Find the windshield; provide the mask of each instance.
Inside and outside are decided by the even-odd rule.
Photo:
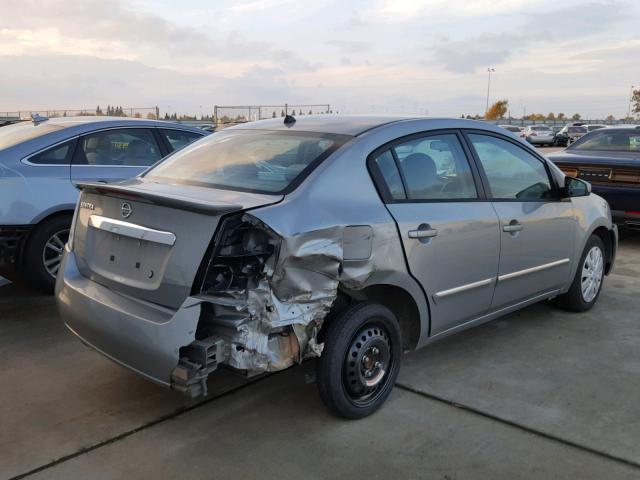
[[[568,127],[568,133],[586,133],[587,131],[588,130],[584,127],[574,126],[572,127]]]
[[[533,126],[529,128],[533,131],[549,131],[550,129],[549,127],[541,126]]]
[[[21,122],[16,124],[0,127],[0,150],[1,150],[11,147],[20,143],[46,134],[61,129],[62,127],[47,123],[46,122],[36,125],[31,122]]]
[[[589,133],[568,148],[573,150],[592,151],[609,151],[632,152],[636,152],[640,151],[640,130],[624,130],[602,129]]]
[[[186,147],[168,158],[146,173],[146,178],[156,178],[171,182],[262,193],[285,193],[314,168],[319,163],[348,140],[349,136],[303,132],[247,130],[226,130],[211,135]]]

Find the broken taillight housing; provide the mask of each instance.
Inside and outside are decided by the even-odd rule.
[[[246,290],[257,287],[260,279],[272,270],[278,253],[280,242],[279,238],[263,224],[253,217],[243,214],[225,219],[215,239],[215,245],[204,278],[201,291],[205,293]]]

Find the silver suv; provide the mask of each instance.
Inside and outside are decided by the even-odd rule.
[[[47,119],[41,117],[32,122],[25,122],[0,128],[0,274],[11,277],[21,274],[28,280],[52,292],[78,195],[75,184],[86,181],[109,182],[125,179],[137,175],[171,152],[208,133],[199,129],[167,122],[117,117],[68,117]]]
[[[117,362],[162,385],[194,396],[207,393],[207,377],[221,364],[248,375],[277,371],[317,356],[317,382],[322,399],[336,413],[352,419],[370,414],[388,397],[398,374],[402,353],[548,298],[568,309],[585,312],[596,303],[605,274],[612,270],[618,238],[606,201],[591,193],[588,183],[566,176],[531,148],[498,127],[475,121],[327,115],[257,121],[218,132],[183,149],[137,178],[115,185],[85,183],[56,287],[59,308],[68,328],[86,343]]]

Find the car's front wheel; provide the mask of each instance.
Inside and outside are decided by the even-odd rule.
[[[556,303],[560,306],[571,311],[582,312],[591,309],[598,299],[602,286],[605,269],[605,248],[603,242],[600,237],[596,235],[592,235],[587,242],[579,263],[573,282],[568,292],[556,298]]]
[[[324,349],[318,362],[317,373],[317,382],[320,395],[326,406],[335,413],[343,417],[353,419],[365,417],[377,410],[385,401],[393,388],[400,368],[402,344],[398,321],[393,313],[383,305],[371,303],[357,303],[348,308],[328,325],[324,340]]]
[[[59,215],[43,222],[32,233],[26,246],[24,263],[26,276],[35,286],[49,293],[53,292],[65,245],[68,239],[72,220],[72,215]]]

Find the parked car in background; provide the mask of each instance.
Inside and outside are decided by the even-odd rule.
[[[92,117],[40,118],[33,122],[24,122],[0,128],[0,270],[3,276],[10,277],[22,276],[44,289],[52,291],[78,196],[77,183],[91,181],[106,183],[125,179],[140,173],[168,154],[207,134],[199,129],[168,122],[117,117]]]
[[[620,224],[633,227],[640,227],[640,127],[610,127],[594,131],[582,137],[563,151],[551,154],[547,157],[569,176],[579,178],[591,183],[593,191],[607,200],[611,208],[614,221]]]
[[[544,125],[533,125],[525,127],[524,132],[524,136],[526,141],[534,145],[538,145],[542,146],[547,145],[552,145],[554,141],[554,134],[553,130],[549,127]]]
[[[524,134],[524,128],[513,125],[509,125],[505,124],[506,125],[498,125],[498,126],[515,134],[524,139],[525,135]]]
[[[584,312],[596,303],[604,276],[613,266],[618,236],[605,201],[591,193],[587,182],[567,177],[532,148],[496,126],[477,121],[364,116],[313,115],[252,122],[220,131],[178,152],[136,178],[115,185],[85,182],[56,287],[59,310],[70,331],[104,355],[163,386],[195,396],[206,393],[207,377],[222,364],[249,375],[280,370],[317,356],[317,382],[321,398],[331,410],[349,419],[369,415],[384,402],[394,385],[403,353],[539,301],[553,298],[565,308]]]
[[[581,137],[587,133],[587,127],[580,125],[565,125],[560,131],[555,134],[554,145],[559,146],[567,146],[574,142]]]

